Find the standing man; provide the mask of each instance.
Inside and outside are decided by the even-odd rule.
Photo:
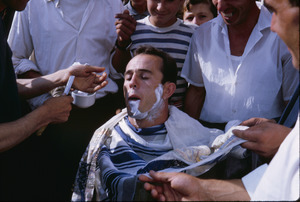
[[[272,33],[270,29],[271,13],[260,3],[253,0],[241,0],[237,1],[221,0],[213,0],[214,5],[216,6],[220,14],[214,19],[197,29],[192,38],[191,43],[181,75],[191,84],[188,89],[185,101],[185,111],[191,116],[197,119],[204,125],[209,127],[222,129],[228,121],[237,119],[243,121],[253,117],[262,117],[271,119],[280,117],[286,105],[298,84],[299,77],[292,65],[292,58],[285,45],[276,33]]]
[[[90,139],[95,129],[114,115],[116,110],[124,106],[122,94],[118,94],[118,86],[116,81],[111,78],[110,69],[110,52],[113,48],[117,37],[114,24],[115,20],[114,15],[124,11],[123,2],[116,0],[31,0],[24,11],[15,13],[15,16],[8,39],[13,53],[12,58],[16,74],[21,78],[34,78],[54,73],[77,62],[83,64],[105,67],[108,83],[106,87],[97,91],[95,104],[88,108],[83,109],[75,106],[70,114],[69,121],[63,124],[49,125],[40,137],[33,138],[37,145],[43,145],[43,147],[34,147],[29,144],[23,147],[36,149],[32,150],[17,148],[14,154],[10,151],[4,165],[8,170],[12,167],[19,170],[15,173],[12,168],[6,175],[12,178],[17,178],[23,188],[21,194],[15,195],[13,189],[15,185],[7,181],[5,195],[11,194],[14,200],[58,200],[65,201],[70,199],[72,191],[72,186],[80,158]],[[40,97],[36,97],[31,103],[34,107],[38,106],[50,97],[49,93]],[[33,163],[36,155],[39,160],[38,164]],[[18,161],[23,158],[24,162]]]
[[[299,114],[298,113],[298,119],[294,128],[283,141],[278,151],[270,163],[262,170],[255,170],[247,176],[240,180],[223,181],[219,180],[204,180],[192,177],[182,173],[152,173],[150,174],[154,180],[150,180],[144,176],[139,179],[144,181],[149,181],[162,182],[163,186],[157,186],[146,184],[145,188],[151,191],[152,196],[162,201],[169,200],[177,201],[180,200],[227,200],[233,200],[274,201],[298,201],[300,196],[299,189]],[[288,46],[293,58],[293,64],[299,71],[299,0],[264,0],[265,5],[273,12],[271,27],[272,31],[276,32]],[[256,131],[258,135],[265,135],[271,137],[275,135],[286,135],[289,129],[282,125],[267,123],[257,125],[245,131],[244,135],[239,137],[248,138],[251,133]]]
[[[94,92],[107,85],[105,74],[101,77],[92,72],[102,73],[104,68],[87,65],[75,65],[65,69],[56,72],[52,74],[32,79],[16,79],[11,58],[12,54],[10,48],[7,43],[5,35],[5,30],[1,15],[0,22],[0,92],[1,96],[0,103],[0,160],[1,164],[0,169],[1,176],[0,185],[0,200],[14,200],[15,190],[11,196],[9,190],[11,185],[21,184],[20,179],[13,177],[23,173],[22,167],[13,167],[20,164],[10,164],[10,162],[21,162],[25,160],[25,164],[31,163],[21,157],[9,159],[15,151],[16,147],[21,147],[33,138],[33,134],[39,129],[49,124],[66,122],[70,114],[72,97],[68,96],[63,96],[49,99],[41,106],[29,113],[25,115],[22,110],[19,97],[28,98],[36,96],[49,91],[54,88],[65,85],[71,75],[76,76],[72,87],[83,91]],[[0,0],[0,13],[7,8],[19,11],[23,10],[29,0]],[[21,186],[22,187],[17,189],[18,194],[22,194],[25,188]],[[39,144],[33,144],[31,148],[25,148],[31,150],[39,147]],[[30,188],[30,181],[25,181],[26,185]],[[39,163],[39,158],[34,159],[33,155],[32,160]],[[45,146],[45,142],[40,142],[42,147]],[[31,179],[35,176],[27,176]],[[36,195],[35,191],[32,186],[31,188]],[[17,169],[15,174],[14,169]]]

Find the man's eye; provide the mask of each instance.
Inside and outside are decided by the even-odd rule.
[[[194,17],[190,17],[186,18],[186,20],[191,21],[192,21]]]
[[[133,75],[125,75],[124,79],[128,81],[131,80],[132,76]]]
[[[203,19],[208,17],[205,15],[201,15],[200,14],[199,19]]]

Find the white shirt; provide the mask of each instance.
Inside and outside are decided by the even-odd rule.
[[[10,46],[13,52],[13,62],[17,75],[30,70],[34,70],[40,72],[43,76],[71,66],[75,62],[85,63],[96,66],[105,67],[108,74],[110,73],[110,52],[113,48],[117,37],[114,24],[115,20],[115,13],[121,13],[124,9],[122,2],[118,0],[82,0],[82,5],[84,9],[78,9],[82,11],[77,13],[78,1],[74,2],[63,9],[61,8],[67,4],[62,4],[63,1],[57,0],[32,0],[28,2],[26,9],[22,12],[16,12],[8,40]],[[114,81],[108,78],[108,85],[97,92],[97,98],[105,96],[109,92],[117,92],[118,88]],[[33,49],[36,63],[28,59],[32,53]],[[66,15],[63,11],[71,11],[75,11]]]
[[[201,112],[200,119],[210,122],[217,123],[227,122],[231,120],[245,120],[254,117],[261,117],[270,118],[279,117],[284,109],[283,100],[288,101],[292,95],[298,83],[298,72],[293,68],[291,56],[286,46],[276,33],[273,33],[270,29],[271,13],[262,5],[259,19],[251,34],[239,63],[235,68],[233,67],[227,28],[220,14],[217,18],[203,24],[197,28],[191,40],[189,51],[186,58],[181,75],[184,78],[191,84],[198,87],[205,87],[206,91],[206,95],[204,105]]]
[[[264,168],[259,168],[250,173],[242,179],[244,185],[251,198],[251,200],[256,201],[276,201],[280,200],[281,201],[295,200],[299,199],[300,194],[299,179],[299,116],[294,128],[282,143],[279,149],[268,166],[261,166]],[[258,171],[256,170],[262,170],[261,174],[252,174]]]

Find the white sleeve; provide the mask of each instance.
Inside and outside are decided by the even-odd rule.
[[[28,16],[28,8],[21,12],[16,12],[12,24],[8,39],[8,42],[13,53],[12,59],[16,74],[21,74],[26,72],[30,70],[33,70],[39,72],[39,68],[35,65],[33,61],[29,60],[29,58],[31,55],[33,51],[33,45],[30,33],[30,30]]]
[[[242,181],[251,199],[252,198],[253,198],[254,193],[262,177],[268,166],[267,164],[264,164],[262,165],[251,172],[247,174],[247,175],[242,178]]]
[[[183,77],[189,83],[195,86],[199,87],[203,87],[204,85],[202,75],[202,73],[199,60],[199,52],[197,48],[197,38],[195,33],[192,37],[187,54],[185,60],[181,73],[181,77]]]

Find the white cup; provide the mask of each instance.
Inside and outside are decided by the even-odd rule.
[[[73,104],[81,108],[87,108],[91,106],[95,103],[96,95],[96,93],[88,93],[80,91],[74,90],[71,94],[73,98]]]

